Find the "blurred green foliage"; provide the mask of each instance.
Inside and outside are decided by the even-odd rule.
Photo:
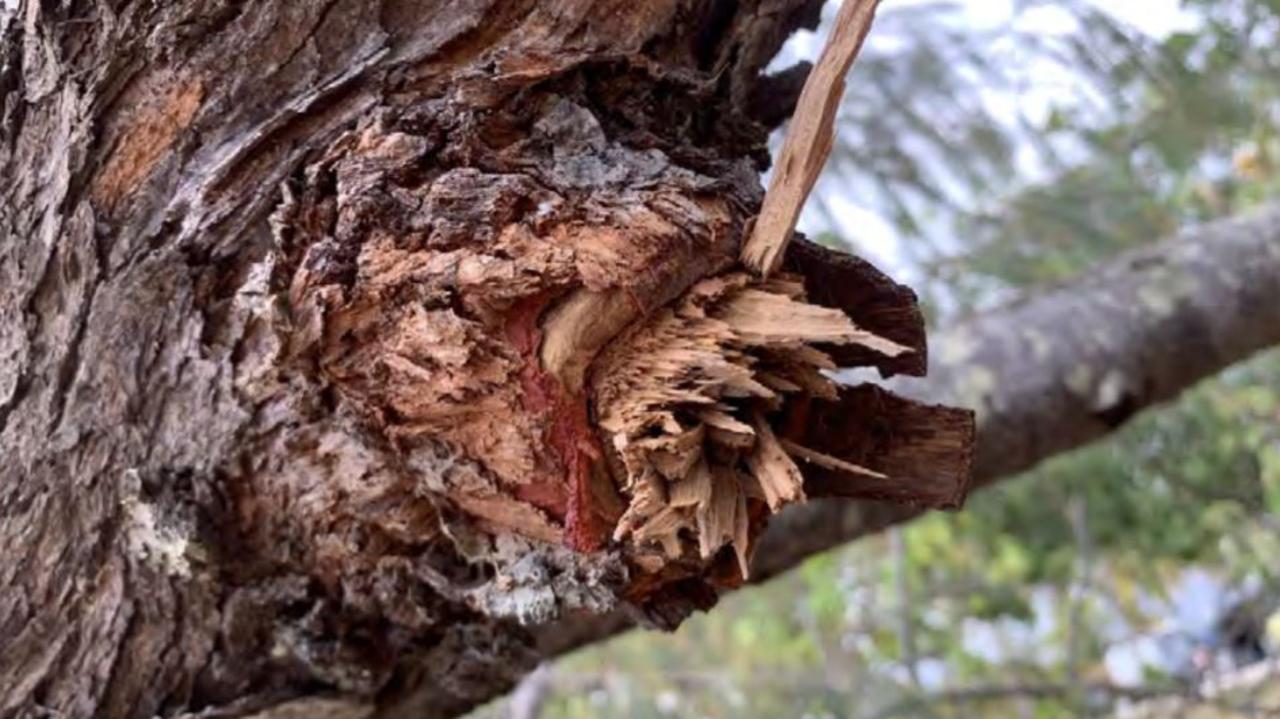
[[[1172,406],[1145,414],[1105,442],[1057,459],[973,498],[962,513],[929,515],[889,536],[873,537],[814,559],[785,577],[727,598],[718,610],[690,621],[672,637],[636,632],[558,662],[546,717],[1043,717],[1109,715],[1125,692],[1108,690],[1107,651],[1171,627],[1170,593],[1189,567],[1210,572],[1228,586],[1280,587],[1280,358],[1273,351],[1195,388]],[[887,39],[860,61],[849,91],[831,172],[842,186],[897,229],[910,262],[926,271],[922,288],[938,323],[1078,274],[1119,252],[1169,236],[1179,226],[1244,211],[1280,194],[1280,0],[1186,0],[1197,27],[1156,41],[1081,3],[1056,3],[1075,19],[1070,31],[1047,33],[1011,26],[972,32],[958,23],[951,3],[920,3],[886,11],[875,33]],[[1044,93],[1037,113],[994,107],[984,93],[1036,93],[1037,72],[1070,90]],[[1184,690],[1188,677],[1165,666],[1141,666],[1146,689]],[[1038,691],[998,692],[1017,685]]]

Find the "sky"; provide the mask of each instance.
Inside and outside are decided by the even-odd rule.
[[[1160,37],[1170,33],[1194,27],[1195,18],[1181,9],[1181,0],[1089,0],[1089,4],[1104,10],[1117,18],[1154,36]],[[1015,0],[959,0],[979,24],[1004,22],[1014,10]],[[1052,30],[1069,23],[1070,19],[1062,10],[1047,2],[1027,12],[1024,22]],[[934,0],[885,0],[885,6],[919,4]]]

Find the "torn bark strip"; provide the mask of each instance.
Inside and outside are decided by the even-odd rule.
[[[783,259],[801,210],[819,175],[831,150],[835,118],[843,92],[844,81],[871,27],[880,0],[843,0],[830,35],[816,65],[806,80],[773,173],[760,213],[756,218],[742,252],[742,263],[765,277],[777,271]]]

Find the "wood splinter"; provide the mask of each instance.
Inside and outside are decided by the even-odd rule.
[[[897,476],[875,466],[876,456],[853,457],[835,450],[810,419],[824,415],[808,410],[812,402],[840,402],[847,392],[824,373],[837,365],[820,346],[858,346],[884,358],[885,363],[923,349],[904,345],[856,324],[845,310],[808,303],[802,277],[782,274],[765,281],[740,272],[706,279],[693,286],[679,301],[629,329],[603,350],[593,367],[591,388],[603,444],[609,450],[627,508],[612,534],[615,541],[630,542],[643,567],[694,566],[714,558],[727,546],[741,578],[747,577],[751,545],[767,515],[817,494],[859,495],[859,484],[870,481],[878,493]],[[968,450],[959,434],[944,441],[953,444],[959,470],[946,476],[966,477]],[[807,466],[840,488],[809,484]],[[886,327],[887,333],[902,337],[923,337],[915,328]],[[844,279],[861,283],[869,279],[863,266],[851,266],[857,274]],[[911,501],[911,482],[903,482],[901,499]],[[913,449],[907,446],[885,455],[909,457]],[[916,438],[903,434],[903,443],[916,443]]]
[[[831,33],[816,65],[805,82],[760,212],[753,224],[741,256],[744,265],[763,276],[769,276],[778,271],[802,208],[825,164],[833,143],[835,117],[842,97],[844,80],[863,44],[872,24],[880,0],[845,0],[838,13]]]

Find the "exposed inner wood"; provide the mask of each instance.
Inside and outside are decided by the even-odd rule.
[[[591,552],[602,548],[622,510],[592,424],[584,377],[600,348],[644,313],[671,301],[698,279],[731,265],[739,232],[732,203],[749,203],[755,191],[747,186],[740,197],[707,195],[698,190],[714,181],[677,165],[657,150],[641,152],[606,138],[595,115],[551,88],[535,101],[530,95],[503,112],[483,112],[447,100],[370,119],[338,140],[296,185],[296,195],[276,213],[286,257],[275,270],[278,283],[286,284],[293,316],[289,349],[303,366],[333,386],[389,443],[405,452],[424,443],[441,445],[480,468],[467,482],[435,483],[429,487],[491,532],[509,531]],[[457,150],[439,155],[438,133],[447,129]],[[635,190],[622,180],[643,172],[646,190]],[[737,172],[732,162],[715,171]]]
[[[898,481],[831,447],[801,438],[810,401],[842,402],[845,392],[828,376],[838,352],[874,366],[908,368],[925,347],[913,295],[862,264],[840,270],[805,244],[796,246],[800,270],[836,272],[845,289],[816,288],[820,303],[812,302],[804,274],[776,274],[766,279],[734,267],[743,207],[753,199],[705,195],[708,181],[651,153],[642,155],[602,134],[593,116],[577,103],[553,92],[483,117],[445,100],[406,113],[375,116],[342,137],[311,167],[276,216],[285,254],[273,271],[291,306],[289,353],[328,385],[398,452],[414,458],[407,481],[418,481],[446,511],[458,511],[483,534],[510,533],[588,554],[616,549],[637,572],[631,581],[637,597],[684,577],[745,579],[751,548],[769,515],[812,495],[867,493],[860,486]],[[600,153],[647,166],[644,193],[601,180],[584,194],[581,173],[611,172]],[[454,143],[468,148],[465,163],[435,155],[433,127],[453,114]],[[520,163],[508,166],[508,137],[522,137]],[[450,457],[467,463],[468,471],[438,472]],[[823,487],[807,482],[812,471],[823,472]],[[877,325],[874,330],[857,324],[861,313]],[[901,497],[917,497],[906,482]]]
[[[559,379],[570,392],[579,393],[583,387],[587,368],[598,352],[615,336],[643,313],[635,297],[622,290],[603,292],[579,289],[549,312],[542,325],[543,337],[540,354],[542,364],[545,370]]]
[[[839,397],[838,387],[822,372],[835,364],[812,344],[857,344],[893,357],[911,350],[864,330],[840,310],[807,304],[801,278],[792,275],[761,281],[743,273],[730,273],[695,284],[681,299],[630,330],[605,350],[593,372],[593,393],[603,445],[615,455],[622,474],[620,489],[629,502],[612,538],[657,547],[671,560],[695,555],[706,561],[729,544],[745,578],[752,536],[751,506],[759,505],[759,516],[805,499],[804,476],[772,426],[792,396]],[[879,474],[828,456],[824,468],[884,478]],[[827,456],[806,450],[804,459]]]

